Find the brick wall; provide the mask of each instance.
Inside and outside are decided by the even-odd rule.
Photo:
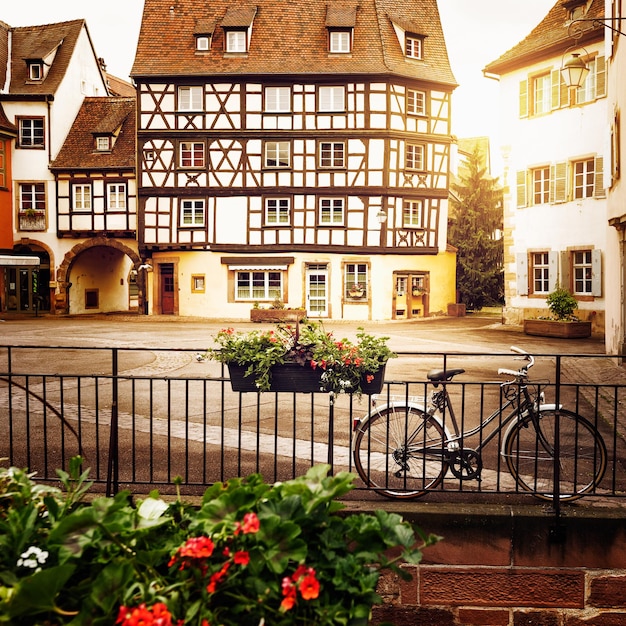
[[[384,575],[378,588],[385,604],[375,608],[371,624],[390,623],[403,626],[626,626],[626,512],[619,503],[592,503],[583,500],[563,508],[563,514],[558,524],[548,506],[443,505],[416,503],[393,503],[383,508],[396,510],[427,532],[444,536],[441,542],[425,550],[423,562],[418,566],[406,566],[414,578],[407,583],[392,575]]]

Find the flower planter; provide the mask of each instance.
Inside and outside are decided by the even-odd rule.
[[[349,293],[350,298],[359,299],[363,297],[364,295],[364,291],[360,290],[350,290]]]
[[[267,323],[279,323],[298,322],[306,317],[306,310],[302,309],[250,309],[250,319],[252,322]]]
[[[587,321],[564,321],[533,319],[524,320],[524,333],[528,335],[570,339],[577,338],[588,338],[591,334],[591,322]]]
[[[308,365],[303,366],[297,363],[286,363],[271,367],[272,378],[270,392],[293,392],[304,393],[325,392],[322,377],[324,370],[320,368],[313,368]],[[259,392],[253,376],[245,376],[247,366],[231,363],[227,363],[233,391],[244,392]],[[362,376],[361,385],[362,392],[367,395],[379,393],[382,389],[385,371],[384,365],[373,375],[374,377],[369,383],[366,376]]]

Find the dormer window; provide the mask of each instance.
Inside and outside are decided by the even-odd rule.
[[[41,81],[43,78],[43,64],[40,62],[31,62],[28,67],[29,75],[29,79],[32,81]]]
[[[569,20],[572,21],[579,19],[583,19],[587,13],[589,7],[591,3],[591,0],[567,0],[562,4],[567,11]]]
[[[347,30],[344,31],[340,30],[331,30],[329,34],[330,53],[336,53],[343,54],[351,52],[351,31]]]
[[[406,33],[405,38],[405,55],[410,58],[419,59],[423,59],[423,39],[415,35]]]
[[[216,24],[214,20],[206,19],[200,19],[196,21],[194,30],[195,46],[195,50],[199,52],[206,52],[210,51],[212,38]]]
[[[326,28],[328,29],[329,43],[329,52],[333,54],[347,54],[352,52],[353,38],[353,34],[356,22],[357,4],[338,3],[333,0],[327,5],[326,20]]]
[[[202,36],[196,36],[196,50],[201,51],[208,51],[210,48],[210,37],[204,35]]]
[[[99,152],[107,152],[111,150],[111,136],[96,136],[96,150]]]
[[[256,6],[234,6],[228,8],[221,24],[225,34],[225,52],[239,54],[248,52],[253,22],[257,10]]]
[[[226,52],[235,53],[244,53],[248,51],[246,31],[244,30],[231,30],[226,32]]]

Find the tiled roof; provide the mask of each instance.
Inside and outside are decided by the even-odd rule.
[[[16,137],[17,135],[17,127],[14,123],[10,122],[6,115],[1,103],[0,104],[0,136],[5,135],[3,136]]]
[[[136,89],[132,84],[117,77],[109,73],[105,73],[106,80],[108,89],[111,96],[136,97]]]
[[[83,169],[98,170],[135,168],[135,99],[120,97],[86,97],[57,157],[50,167],[54,170]],[[111,152],[100,152],[95,150],[95,134],[105,135],[113,133],[121,128]]]
[[[7,77],[8,61],[8,34],[11,28],[5,23],[0,20],[0,92],[4,89]]]
[[[232,0],[176,0],[145,0],[143,17],[135,61],[131,73],[132,77],[232,75],[283,75],[291,77],[298,75],[397,75],[409,78],[434,82],[451,87],[457,86],[449,64],[436,0],[368,0],[331,2],[331,6],[357,6],[353,50],[350,55],[328,54],[327,3],[323,0],[252,0],[241,9],[249,12],[255,9],[249,53],[244,55],[224,55],[224,17],[233,26],[231,17]],[[406,59],[394,28],[394,24],[411,24],[416,34],[424,37],[424,60]],[[215,21],[216,25],[210,52],[197,54],[194,48],[194,31],[198,20]]]
[[[602,40],[605,30],[602,25],[595,25],[590,21],[574,23],[570,28],[570,23],[564,0],[558,0],[543,20],[531,32],[526,38],[485,67],[484,71],[493,74],[499,75],[533,61],[558,54],[564,54],[569,48],[578,44],[582,46],[590,41]],[[604,0],[593,0],[584,19],[588,20],[604,17]],[[575,37],[579,32],[581,37]]]
[[[13,94],[54,94],[63,79],[80,33],[85,26],[85,21],[81,19],[67,22],[35,26],[12,28],[11,57],[11,79],[9,92]],[[40,82],[29,81],[28,70],[25,59],[42,58],[57,47],[56,56],[45,79]]]

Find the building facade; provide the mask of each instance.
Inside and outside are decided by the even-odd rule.
[[[607,209],[607,169],[609,165],[607,121],[609,108],[607,93],[607,56],[604,25],[593,20],[604,18],[604,0],[559,0],[540,24],[523,40],[485,68],[485,74],[500,80],[502,108],[502,147],[504,159],[505,323],[519,324],[526,318],[548,315],[546,297],[558,286],[568,288],[578,300],[578,318],[592,321],[592,332],[601,336],[605,331],[605,311],[609,277]],[[571,54],[578,54],[590,71],[580,88],[568,88],[560,70]]]
[[[289,307],[304,307],[310,317],[357,319],[406,319],[446,310],[447,304],[455,301],[455,253],[446,243],[447,203],[450,154],[450,101],[455,82],[451,73],[435,0],[336,2],[320,3],[313,0],[285,3],[263,0],[252,3],[146,0],[132,76],[137,86],[138,120],[139,249],[149,284],[147,308],[151,313],[243,318],[253,306],[266,306],[277,300]]]

